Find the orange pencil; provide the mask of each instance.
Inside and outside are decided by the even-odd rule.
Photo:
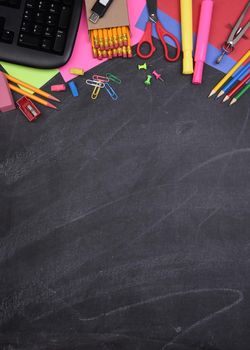
[[[113,49],[114,46],[113,39],[112,29],[110,28],[109,27],[108,32],[109,44],[109,48],[112,49]]]
[[[97,51],[98,59],[101,60],[103,59],[102,52],[100,49],[97,49]]]
[[[127,26],[127,31],[128,43],[127,50],[127,54],[129,58],[132,58],[132,54],[131,41],[130,32],[128,27]]]
[[[94,47],[97,48],[99,47],[98,32],[95,28],[94,30],[91,30],[91,34],[93,31],[93,35]]]
[[[113,40],[114,46],[116,49],[119,45],[118,44],[118,39],[117,30],[115,26],[112,30],[113,34]]]
[[[114,58],[115,56],[115,59],[118,55],[117,50],[115,47],[112,51],[113,55]]]
[[[118,57],[122,57],[123,54],[122,47],[118,47],[117,50]]]
[[[124,47],[125,46],[129,45],[128,44],[127,29],[127,27],[123,26],[122,29],[122,35]]]
[[[127,58],[127,48],[128,47],[124,46],[122,48],[122,54],[123,58]]]
[[[52,95],[46,92],[31,85],[20,80],[19,80],[12,76],[7,74],[5,74],[7,80],[15,83],[27,89],[40,95],[44,97],[55,101],[60,102],[60,100]],[[25,90],[20,90],[23,91]]]
[[[98,32],[99,46],[100,49],[102,50],[104,47],[103,37],[103,33],[102,29],[99,29]]]
[[[58,109],[58,108],[49,102],[36,96],[31,94],[26,91],[21,89],[14,85],[10,84],[8,84],[10,89],[20,94],[21,95],[25,96],[47,107],[54,109]]]
[[[94,36],[94,32],[92,29],[90,35],[91,33],[91,39],[92,49],[93,57],[96,58],[97,56],[97,50],[95,46],[94,39],[95,41]]]
[[[109,42],[108,35],[108,31],[107,29],[103,29],[104,46],[107,51],[109,48]]]
[[[121,27],[117,27],[118,41],[119,46],[122,47],[123,45],[123,39]]]
[[[108,59],[112,59],[113,57],[112,49],[109,49],[108,52]]]

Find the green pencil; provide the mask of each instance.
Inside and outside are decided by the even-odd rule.
[[[250,82],[248,83],[239,91],[231,101],[230,104],[230,106],[237,102],[242,96],[243,95],[249,90],[250,86]]]

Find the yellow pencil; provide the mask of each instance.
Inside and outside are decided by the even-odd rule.
[[[123,45],[123,39],[121,27],[117,27],[118,42],[119,46],[122,47]]]
[[[215,85],[211,91],[208,97],[210,97],[214,95],[226,82],[236,71],[250,56],[250,50],[248,50],[242,57],[233,67],[225,76],[217,85]]]
[[[95,46],[95,43],[94,32],[95,31],[91,30],[91,39],[92,49],[93,57],[96,58],[97,56],[97,50]]]
[[[60,102],[60,100],[52,95],[44,91],[33,86],[18,79],[12,76],[5,73],[7,80],[15,83],[27,89],[40,95],[44,97],[55,101]],[[23,91],[25,90],[20,90]]]
[[[132,57],[131,41],[130,32],[128,27],[126,27],[127,29],[128,45],[127,48],[127,55],[129,58],[133,58]]]
[[[123,26],[122,29],[122,35],[124,47],[125,46],[129,45],[128,44],[127,29],[127,27]]]
[[[193,40],[192,7],[192,0],[180,0],[181,18],[181,26],[182,40],[183,62],[183,74],[192,74],[193,72],[193,59],[192,55],[193,47]]]
[[[113,49],[114,46],[113,39],[112,29],[110,27],[108,30],[109,47],[111,49]]]
[[[116,49],[119,45],[118,44],[118,39],[117,30],[115,26],[113,29],[112,27],[113,36],[113,40],[114,46]]]
[[[104,47],[103,37],[103,33],[102,29],[99,29],[98,32],[99,45],[100,49],[103,49]]]
[[[91,30],[91,34],[92,32],[93,34],[94,47],[97,48],[99,47],[98,32],[95,28],[94,30]]]
[[[58,109],[58,108],[49,102],[36,96],[31,94],[26,91],[21,89],[14,85],[10,84],[8,84],[10,89],[13,91],[14,91],[35,101],[47,107],[54,109]]]
[[[109,48],[109,42],[108,35],[108,31],[107,29],[103,29],[104,46],[107,51]]]

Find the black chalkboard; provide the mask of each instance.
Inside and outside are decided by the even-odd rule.
[[[120,98],[114,102],[103,90],[96,102],[90,99],[91,90],[82,77],[76,80],[80,93],[80,98],[73,98],[69,92],[61,94],[63,101],[60,112],[43,109],[43,116],[35,123],[28,123],[18,111],[0,115],[0,177],[1,181],[0,270],[0,349],[7,350],[198,350],[249,350],[250,302],[249,298],[250,238],[250,139],[249,102],[246,96],[232,108],[206,97],[212,87],[223,75],[206,65],[203,86],[192,86],[190,77],[181,75],[181,63],[166,63],[159,45],[158,51],[148,63],[161,74],[166,82],[154,81],[149,89],[144,86],[145,72],[136,70],[140,59],[108,61],[85,75],[112,73],[122,78],[122,85],[112,84]],[[57,76],[52,83],[61,82]]]

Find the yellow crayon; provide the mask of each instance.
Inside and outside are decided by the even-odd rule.
[[[183,74],[192,74],[193,72],[193,58],[192,54],[193,48],[193,25],[192,4],[192,0],[180,0],[181,20],[182,45],[183,57]]]

